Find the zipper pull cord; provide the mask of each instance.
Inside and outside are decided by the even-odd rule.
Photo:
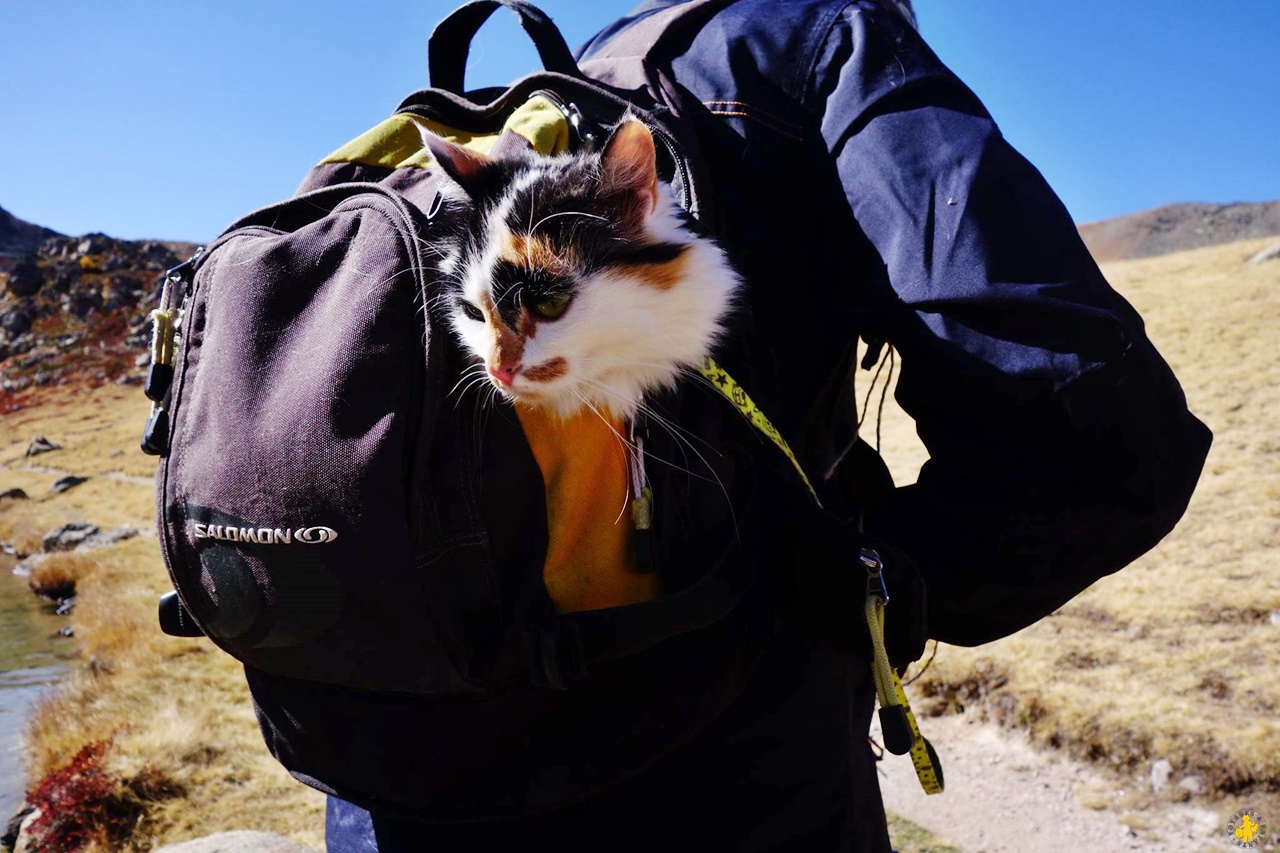
[[[631,480],[631,514],[634,532],[634,545],[637,572],[646,573],[654,572],[652,527],[653,515],[653,492],[648,482],[644,459],[644,427],[637,427],[638,418],[632,422],[630,433],[632,449],[630,464]]]

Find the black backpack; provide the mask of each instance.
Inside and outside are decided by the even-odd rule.
[[[645,122],[658,142],[659,172],[697,221],[715,228],[684,91],[647,60],[668,40],[693,31],[723,3],[701,0],[663,11],[633,29],[634,55],[592,62],[593,80],[583,76],[551,20],[523,0],[474,0],[445,18],[430,38],[431,88],[411,94],[390,118],[311,168],[294,198],[246,215],[165,279],[147,393],[155,403],[142,446],[158,456],[157,503],[160,541],[176,593],[162,600],[161,623],[172,634],[204,635],[245,664],[269,744],[295,775],[320,788],[384,807],[427,797],[364,779],[350,783],[351,756],[323,750],[324,726],[344,724],[340,709],[316,723],[314,704],[370,695],[440,698],[570,688],[590,676],[596,664],[641,654],[666,641],[730,622],[775,597],[780,580],[759,570],[788,546],[768,534],[793,523],[789,508],[811,503],[799,477],[747,417],[750,367],[729,365],[737,380],[719,391],[694,381],[653,403],[711,449],[695,474],[655,465],[652,564],[663,575],[664,595],[654,602],[557,616],[541,583],[546,514],[541,476],[515,417],[501,409],[483,413],[450,395],[465,361],[448,328],[432,310],[440,278],[419,237],[442,224],[438,176],[424,152],[417,121],[456,139],[549,150],[597,145],[627,113]],[[462,73],[472,35],[499,5],[514,10],[547,66],[503,90],[464,93]],[[647,436],[654,457],[677,460],[683,452],[663,430]],[[718,644],[734,660],[747,655],[736,638]]]
[[[751,503],[748,469],[761,446],[736,409],[712,393],[678,394],[660,404],[722,454],[695,477],[669,472],[658,486],[654,558],[668,593],[652,605],[555,617],[535,571],[504,577],[504,566],[540,566],[537,518],[545,518],[540,476],[513,418],[483,415],[449,395],[465,365],[447,327],[427,309],[439,287],[432,259],[421,256],[419,235],[439,226],[441,198],[415,123],[421,119],[444,135],[496,145],[595,145],[627,113],[642,119],[658,140],[659,172],[695,218],[711,220],[696,144],[683,117],[683,91],[642,59],[654,45],[586,80],[550,19],[522,0],[482,0],[462,6],[438,26],[429,43],[432,87],[409,96],[391,118],[335,152],[308,173],[294,198],[244,216],[167,279],[159,315],[156,360],[146,391],[156,402],[143,447],[163,456],[157,477],[161,541],[178,597],[165,605],[165,624],[177,632],[198,629],[227,651],[264,672],[367,689],[431,694],[474,690],[522,677],[563,684],[565,666],[579,671],[595,658],[628,654],[667,636],[715,621],[731,608],[751,578],[727,532],[742,529]],[[484,20],[501,4],[515,11],[548,67],[496,92],[460,94],[469,41]],[[643,40],[669,38],[717,7],[705,1],[683,5],[647,25]],[[485,477],[501,479],[502,521],[483,504]],[[656,431],[647,438],[653,455],[675,459],[682,452]],[[728,453],[746,439],[748,453]]]

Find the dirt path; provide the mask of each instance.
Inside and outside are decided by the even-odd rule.
[[[1197,805],[1164,803],[1126,811],[1124,787],[1086,765],[1032,748],[1023,734],[959,716],[923,720],[922,727],[942,758],[947,791],[934,797],[923,794],[907,757],[887,755],[881,763],[881,784],[887,809],[924,827],[967,853],[1023,853],[1028,850],[1070,853],[1194,853],[1232,849],[1223,834],[1226,818]]]

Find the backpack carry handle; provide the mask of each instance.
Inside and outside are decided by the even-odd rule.
[[[472,0],[452,12],[435,27],[428,42],[429,82],[431,87],[463,95],[465,68],[471,42],[480,28],[497,8],[504,6],[516,13],[522,27],[531,38],[542,60],[545,70],[577,77],[582,76],[571,52],[559,30],[546,14],[526,0]]]

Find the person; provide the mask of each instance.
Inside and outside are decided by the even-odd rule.
[[[1140,316],[1104,281],[1067,212],[1039,173],[1007,143],[977,97],[936,57],[918,33],[909,0],[738,0],[708,5],[697,35],[672,48],[668,73],[706,109],[695,117],[715,186],[716,232],[749,282],[748,305],[724,363],[768,363],[751,374],[751,392],[792,441],[805,468],[831,487],[858,450],[850,371],[857,336],[902,357],[896,400],[913,419],[930,455],[915,484],[893,489],[864,508],[862,526],[885,553],[893,607],[918,618],[889,616],[896,663],[918,657],[925,636],[964,646],[989,642],[1025,627],[1149,549],[1171,529],[1187,506],[1209,446],[1209,431],[1189,413],[1177,381],[1145,335]],[[327,826],[329,851],[504,849],[512,845],[578,850],[888,851],[890,843],[867,731],[874,701],[866,646],[820,636],[834,609],[860,610],[857,588],[833,596],[833,575],[815,570],[798,581],[797,608],[763,605],[764,617],[739,620],[754,652],[745,676],[683,742],[631,763],[558,760],[539,745],[549,719],[563,713],[589,729],[606,692],[635,703],[666,695],[663,712],[678,718],[679,698],[699,692],[698,682],[683,675],[697,640],[662,659],[647,659],[600,689],[569,696],[515,733],[494,730],[495,750],[523,751],[566,778],[594,774],[578,801],[534,814],[500,814],[477,802],[470,819],[454,821],[330,799]],[[585,69],[625,32],[679,3],[650,0],[591,39],[579,54]],[[423,720],[419,744],[401,744],[406,752],[447,751],[450,732]],[[620,728],[612,738],[622,744],[635,733]]]

